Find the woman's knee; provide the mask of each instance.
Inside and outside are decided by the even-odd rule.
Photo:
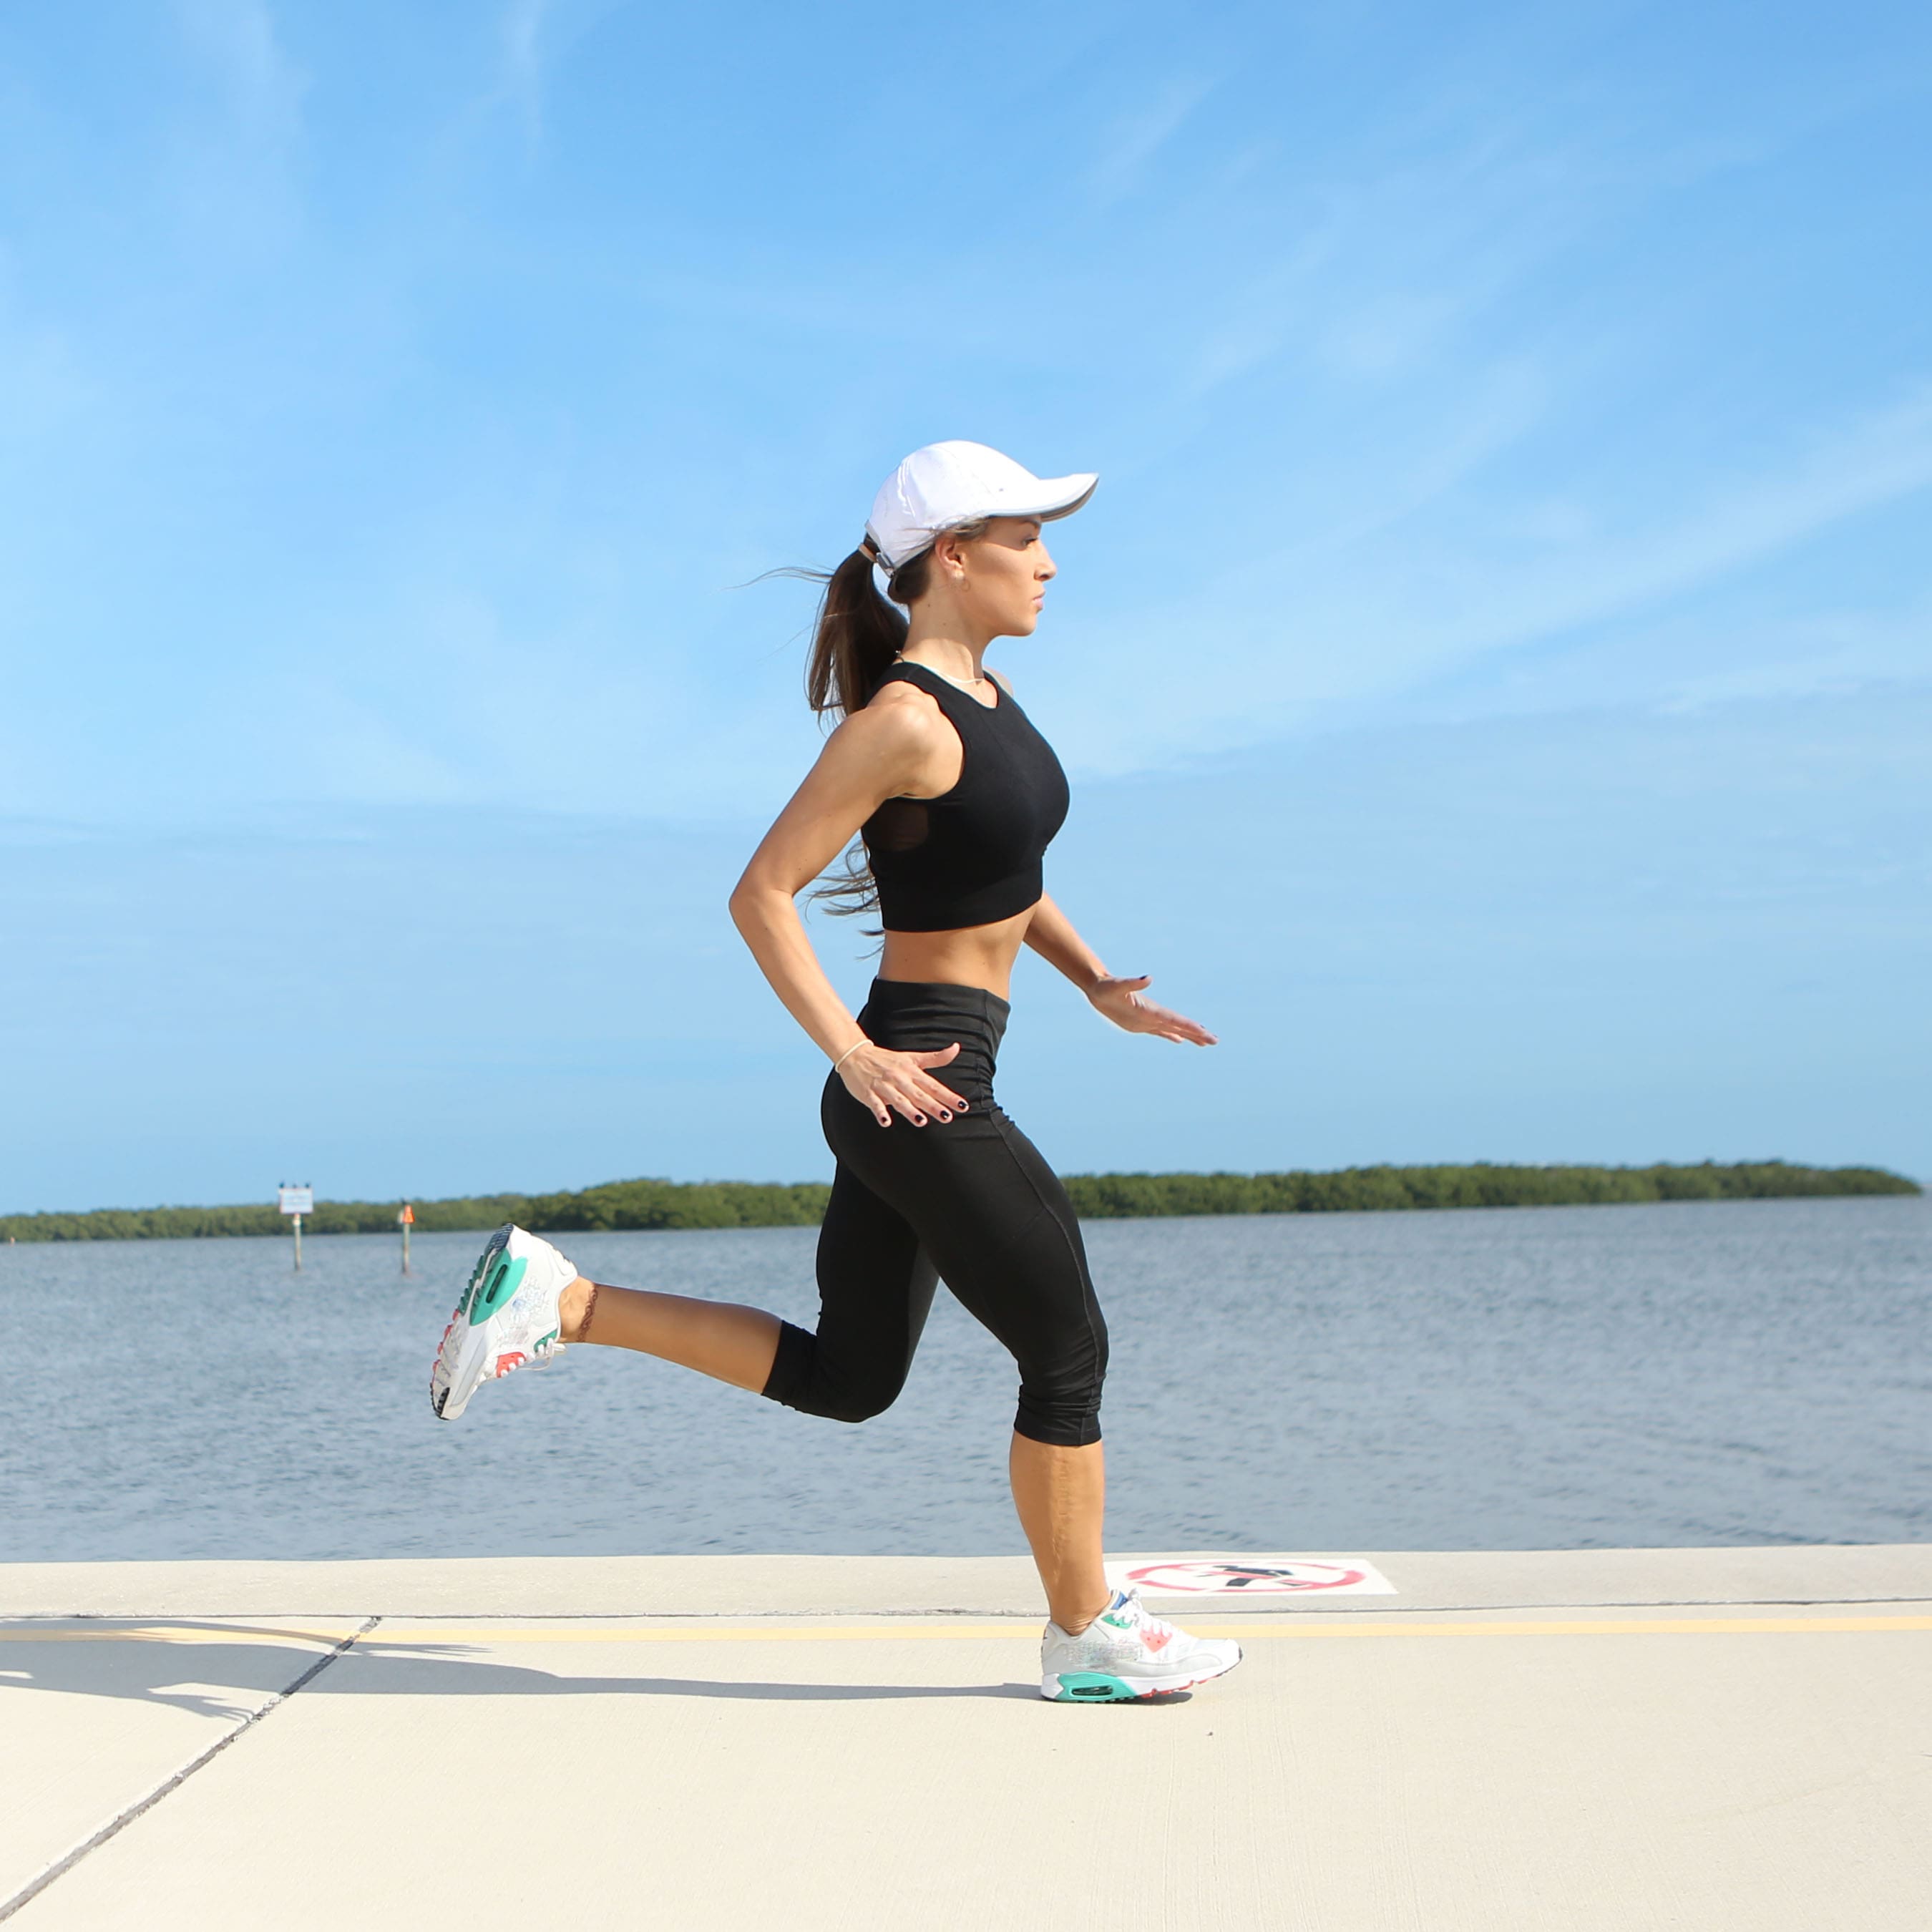
[[[819,1403],[811,1411],[832,1420],[854,1425],[873,1419],[892,1406],[901,1390],[902,1382],[889,1385],[880,1383],[820,1391]]]
[[[880,1367],[869,1372],[830,1360],[814,1335],[788,1323],[782,1325],[772,1372],[763,1391],[766,1396],[795,1410],[854,1425],[872,1418],[892,1406],[904,1386],[906,1370]]]

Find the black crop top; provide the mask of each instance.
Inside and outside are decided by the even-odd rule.
[[[1064,821],[1070,800],[1066,780],[1053,751],[1009,694],[1000,689],[997,705],[988,707],[925,666],[901,658],[888,668],[880,684],[905,680],[934,698],[961,738],[964,757],[960,778],[950,790],[929,800],[902,797],[886,800],[862,826],[885,931],[940,931],[994,923],[1025,910],[1042,897],[1043,851]]]

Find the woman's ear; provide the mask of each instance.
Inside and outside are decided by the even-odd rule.
[[[934,540],[932,552],[934,562],[943,573],[954,580],[964,573],[966,562],[964,542],[955,534],[943,533]]]

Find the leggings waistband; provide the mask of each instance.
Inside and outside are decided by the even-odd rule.
[[[938,1074],[950,1084],[969,1084],[989,1092],[997,1054],[1011,1011],[1009,1001],[987,989],[951,982],[910,982],[874,978],[857,1021],[868,1036],[881,1046],[900,1052],[936,1052],[958,1041],[962,1052]]]

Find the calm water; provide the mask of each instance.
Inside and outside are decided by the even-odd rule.
[[[1932,1540],[1932,1201],[1888,1198],[1098,1223],[1087,1230],[1114,1346],[1107,1405],[1112,1546],[1382,1549]],[[797,1551],[988,1553],[1022,1549],[1004,1481],[1014,1377],[998,1346],[943,1296],[901,1403],[857,1430],[796,1414],[652,1360],[590,1348],[482,1391],[458,1424],[435,1423],[426,1404],[428,1358],[481,1237],[422,1237],[406,1281],[388,1238],[311,1239],[298,1278],[286,1242],[244,1240],[0,1247],[0,1308],[15,1357],[0,1424],[0,1557],[24,1558]],[[596,1277],[758,1302],[808,1324],[815,1306],[810,1230],[576,1237],[566,1250]]]

